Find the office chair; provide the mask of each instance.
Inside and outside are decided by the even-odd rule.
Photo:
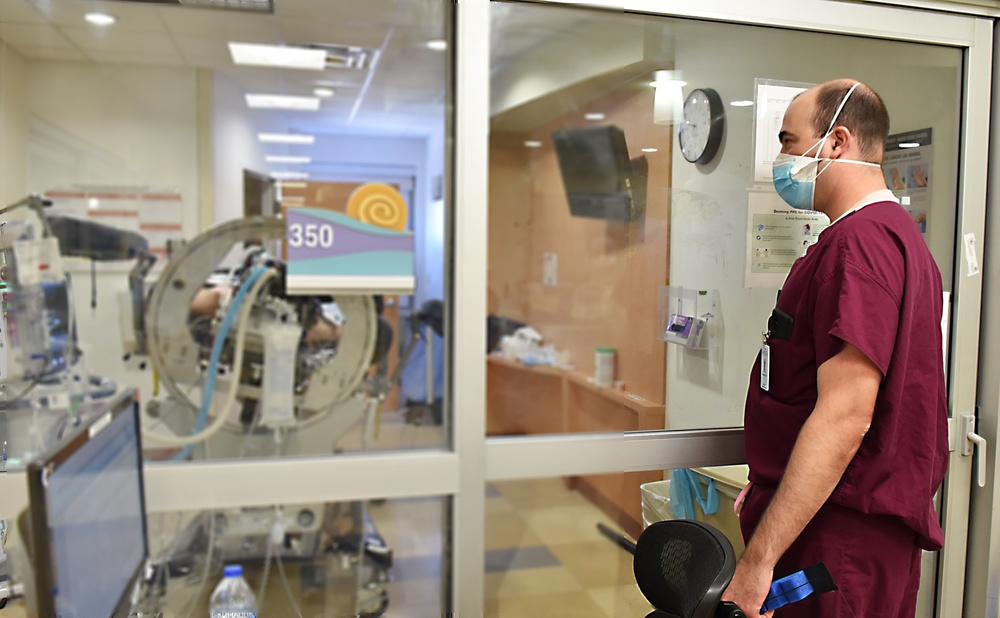
[[[714,527],[695,520],[670,520],[653,523],[642,533],[635,545],[633,568],[636,581],[642,593],[655,608],[646,618],[746,618],[746,614],[734,603],[720,602],[721,596],[733,577],[736,565],[735,552],[729,540]]]

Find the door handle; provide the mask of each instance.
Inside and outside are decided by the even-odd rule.
[[[976,418],[974,414],[966,414],[961,416],[961,424],[960,441],[962,445],[961,451],[961,455],[966,456],[971,456],[974,450],[976,452],[977,462],[977,470],[976,474],[978,487],[985,487],[986,481],[986,472],[987,440],[975,432],[976,424]]]

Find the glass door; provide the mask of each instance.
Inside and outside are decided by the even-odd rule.
[[[487,479],[565,478],[626,536],[633,536],[650,520],[654,504],[669,504],[669,479],[677,472],[693,473],[731,506],[707,514],[696,504],[693,512],[728,531],[738,550],[742,544],[731,505],[747,480],[741,437],[747,382],[765,324],[790,263],[813,243],[827,220],[799,221],[795,237],[765,238],[754,228],[775,215],[774,191],[756,169],[778,137],[761,126],[773,120],[776,95],[847,75],[869,84],[886,100],[892,124],[885,179],[920,229],[940,269],[949,299],[944,320],[950,414],[956,421],[973,402],[977,361],[980,278],[969,270],[963,237],[982,238],[985,195],[984,136],[969,131],[970,123],[984,120],[991,33],[985,20],[925,15],[882,8],[816,4],[823,22],[788,21],[779,3],[765,3],[751,16],[734,3],[720,2],[697,9],[640,2],[602,6],[605,11],[547,3],[492,3],[491,28],[487,314],[489,350],[486,385]],[[944,552],[924,556],[919,616],[956,616],[961,610],[971,457],[954,450],[940,508],[948,539]],[[712,91],[721,102],[722,129],[701,159],[686,152],[677,135],[679,104],[697,91]],[[628,176],[634,210],[614,211],[614,188],[600,187],[600,174]],[[607,170],[573,158],[574,150],[622,151],[627,167]],[[672,315],[704,317],[702,339],[668,332]],[[486,603],[503,609],[503,589],[488,559]],[[605,384],[601,358],[613,349],[616,375]],[[869,31],[872,22],[900,24],[898,34]],[[964,41],[938,36],[945,21]],[[525,535],[527,556],[544,542]],[[493,504],[510,503],[502,486]],[[500,533],[496,523],[487,525],[486,539]],[[916,149],[903,138],[920,134]],[[515,583],[524,566],[509,573]]]

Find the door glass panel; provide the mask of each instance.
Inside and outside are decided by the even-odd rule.
[[[783,114],[770,87],[803,87],[847,75],[862,80],[883,96],[892,119],[884,175],[922,230],[940,269],[947,292],[952,284],[963,51],[956,48],[761,27],[515,3],[492,3],[495,25],[491,82],[488,435],[643,429],[694,429],[741,426],[748,378],[766,321],[788,268],[828,222],[822,214],[771,235],[754,231],[768,216],[793,218],[767,179],[756,176],[757,161],[776,151],[777,134],[763,127]],[[722,129],[698,163],[697,153],[683,151],[677,135],[685,100],[697,90],[715,92],[722,108]],[[604,399],[596,422],[573,424],[581,406],[573,400],[583,390]]]
[[[619,540],[628,541],[637,531],[638,501],[634,500],[634,513],[627,514],[615,505],[621,495],[632,494],[625,480],[633,475],[610,474],[597,476],[496,482],[487,484],[486,503],[485,614],[491,616],[535,616],[558,615],[587,616],[640,616],[650,612],[650,607],[635,584],[631,554],[619,544]]]
[[[332,454],[336,450],[394,450],[445,447],[444,377],[447,360],[444,315],[450,304],[445,285],[446,143],[452,6],[449,2],[407,0],[156,3],[17,0],[0,5],[0,136],[0,206],[24,203],[4,216],[4,247],[33,242],[47,232],[25,196],[40,194],[62,260],[40,283],[19,280],[12,264],[5,297],[10,368],[3,371],[11,411],[38,422],[10,424],[9,452],[20,461],[44,447],[44,437],[85,398],[99,399],[126,387],[139,389],[147,427],[167,440],[146,439],[160,459],[264,457]],[[296,242],[315,252],[295,262],[326,261],[316,288],[286,280],[285,215],[306,207],[327,223],[302,223]],[[276,277],[250,299],[250,274],[255,264],[272,264]],[[337,252],[361,254],[359,271]],[[304,266],[291,270],[300,283],[310,276]],[[264,217],[273,223],[257,227],[250,217]]]
[[[946,294],[953,289],[963,58],[958,48],[773,28],[529,4],[493,2],[494,34],[491,79],[489,333],[487,434],[492,436],[646,429],[684,430],[742,426],[748,377],[777,294],[790,267],[829,222],[824,215],[799,220],[776,195],[767,172],[776,151],[783,99],[799,89],[841,77],[857,78],[879,92],[889,109],[891,124],[883,171],[887,184],[915,220],[938,265]],[[704,152],[681,142],[679,131],[696,90],[719,99],[706,106],[721,109],[717,134],[706,125]],[[746,481],[746,465],[717,474],[716,468],[689,471],[730,501]],[[741,550],[735,517],[720,509],[715,522]],[[662,490],[677,471],[666,471],[649,480],[648,491]],[[920,598],[921,616],[929,612],[930,589],[925,584]],[[933,579],[933,556],[927,555],[923,573]],[[758,225],[781,227],[763,234]],[[628,483],[635,494],[643,484]]]

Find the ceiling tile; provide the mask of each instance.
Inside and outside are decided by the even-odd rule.
[[[201,68],[208,68],[227,69],[233,66],[231,57],[225,42],[216,38],[198,37],[183,35],[173,35],[173,39],[176,47],[189,65]]]
[[[88,60],[83,54],[74,48],[68,47],[64,48],[48,47],[36,47],[26,46],[18,48],[18,52],[27,59],[34,60],[76,61],[84,62]]]
[[[283,42],[294,44],[316,43],[365,47],[380,48],[388,30],[386,26],[365,21],[332,20],[320,12],[312,16],[305,16],[298,18],[282,18],[280,32]]]
[[[326,0],[281,0],[275,3],[275,14],[282,20],[290,18],[307,18],[311,16],[323,21],[358,22],[380,26],[384,29],[392,24],[401,4],[407,4],[398,0],[366,0],[362,1]],[[409,2],[426,7],[427,2]]]
[[[63,28],[62,32],[84,52],[98,51],[103,52],[119,52],[123,54],[151,54],[160,55],[177,54],[177,50],[168,34],[143,33],[129,32],[115,29],[97,30],[89,28]]]
[[[160,15],[167,29],[174,35],[212,37],[225,42],[230,40],[263,43],[281,43],[280,26],[274,15],[255,15],[243,14],[230,11],[177,7],[160,8]]]
[[[16,49],[20,49],[28,47],[39,48],[74,49],[70,41],[66,38],[53,26],[42,24],[6,24],[0,25],[0,38]]]
[[[46,19],[28,0],[0,0],[0,22],[15,23],[45,23]]]
[[[50,23],[60,26],[87,28],[96,30],[146,32],[164,32],[164,27],[159,15],[159,9],[147,4],[116,2],[105,2],[90,0],[30,0],[41,14],[45,16]],[[89,25],[83,17],[90,12],[108,13],[118,19],[114,25],[105,27]]]
[[[170,54],[135,53],[135,52],[125,54],[117,52],[107,51],[88,51],[87,54],[92,61],[103,64],[128,64],[162,66],[186,66],[185,60],[176,53]]]

